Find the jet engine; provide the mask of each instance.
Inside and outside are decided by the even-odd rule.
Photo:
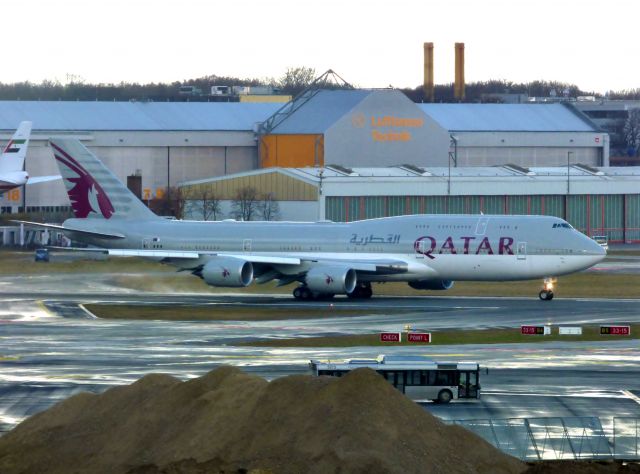
[[[334,266],[320,266],[313,268],[307,272],[305,280],[306,285],[312,292],[322,294],[344,294],[353,292],[357,283],[357,278],[356,271],[348,267]]]
[[[253,267],[252,263],[245,260],[234,257],[229,257],[221,256],[213,258],[206,263],[199,274],[207,284],[214,286],[227,287],[247,287],[253,280]]]
[[[408,282],[409,286],[415,289],[422,290],[447,290],[453,288],[454,282],[450,280],[420,280],[418,281],[412,281]]]

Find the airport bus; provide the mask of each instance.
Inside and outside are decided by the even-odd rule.
[[[472,362],[442,362],[430,361],[418,356],[389,356],[381,355],[374,359],[355,359],[338,362],[311,360],[309,365],[314,375],[319,376],[331,376],[340,377],[352,370],[364,367],[374,370],[381,375],[396,388],[414,400],[431,400],[437,403],[446,403],[456,399],[480,399],[480,368],[478,363]]]

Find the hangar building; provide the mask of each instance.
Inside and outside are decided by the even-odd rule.
[[[606,235],[611,242],[640,242],[640,167],[595,168],[583,165],[526,168],[515,166],[469,167],[450,169],[446,167],[419,167],[409,165],[383,168],[350,168],[329,166],[322,168],[271,168],[242,173],[230,176],[183,183],[185,194],[195,198],[186,208],[192,210],[188,218],[203,219],[196,202],[205,191],[223,201],[221,218],[232,217],[230,205],[238,188],[252,187],[261,195],[272,193],[279,204],[279,220],[317,220],[348,221],[408,214],[528,214],[551,215],[563,218],[586,235]]]
[[[521,166],[551,166],[582,163],[592,166],[608,163],[608,136],[568,104],[415,104],[397,90],[315,90],[308,91],[285,105],[269,103],[180,102],[176,103],[132,102],[94,102],[0,101],[0,139],[8,140],[21,120],[33,121],[33,134],[27,158],[27,171],[33,176],[57,174],[57,169],[46,141],[52,136],[66,136],[78,138],[88,145],[123,182],[127,182],[146,201],[165,194],[167,187],[182,182],[271,167],[297,167],[336,165],[347,167],[414,166],[465,166],[517,164]],[[0,197],[0,210],[4,212],[65,210],[69,204],[62,182],[58,181],[15,190]]]
[[[100,102],[0,101],[0,141],[7,142],[21,121],[29,120],[34,123],[26,161],[27,170],[31,176],[55,175],[59,172],[47,143],[50,137],[60,136],[77,138],[90,148],[125,183],[130,175],[139,177],[141,199],[146,200],[162,196],[168,185],[173,186],[179,182],[204,176],[216,176],[258,168],[258,158],[254,129],[281,105],[270,103],[223,103],[189,102],[160,103],[148,102]],[[26,204],[28,210],[55,210],[49,208],[68,207],[68,198],[61,181],[28,186],[24,194],[20,188],[0,197],[0,206],[3,212],[16,212]]]

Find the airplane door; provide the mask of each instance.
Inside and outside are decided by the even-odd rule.
[[[252,239],[244,239],[243,242],[243,252],[247,253],[251,253],[252,249]]]
[[[148,238],[146,238],[142,240],[142,248],[145,249],[151,249],[152,247],[152,239]]]
[[[526,260],[527,253],[526,248],[526,242],[518,242],[517,247],[517,259],[520,260]]]
[[[486,231],[487,226],[489,219],[489,217],[483,216],[481,216],[478,221],[477,223],[476,232],[475,230],[476,235],[484,235]]]

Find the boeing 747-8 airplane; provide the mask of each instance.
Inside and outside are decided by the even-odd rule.
[[[356,298],[369,298],[372,294],[371,282],[406,282],[415,289],[445,290],[452,287],[454,280],[502,281],[552,278],[586,269],[602,260],[607,254],[602,247],[560,218],[547,216],[472,215],[412,215],[366,220],[348,223],[319,222],[315,223],[281,222],[211,222],[168,220],[155,215],[141,202],[87,149],[78,140],[58,139],[50,143],[64,180],[75,216],[59,226],[49,226],[63,231],[69,238],[99,247],[109,255],[151,257],[192,272],[211,286],[245,287],[255,281],[261,284],[276,279],[280,285],[298,282],[293,294],[296,298],[305,299],[341,294]],[[538,296],[545,301],[553,298],[553,288],[545,287]]]

